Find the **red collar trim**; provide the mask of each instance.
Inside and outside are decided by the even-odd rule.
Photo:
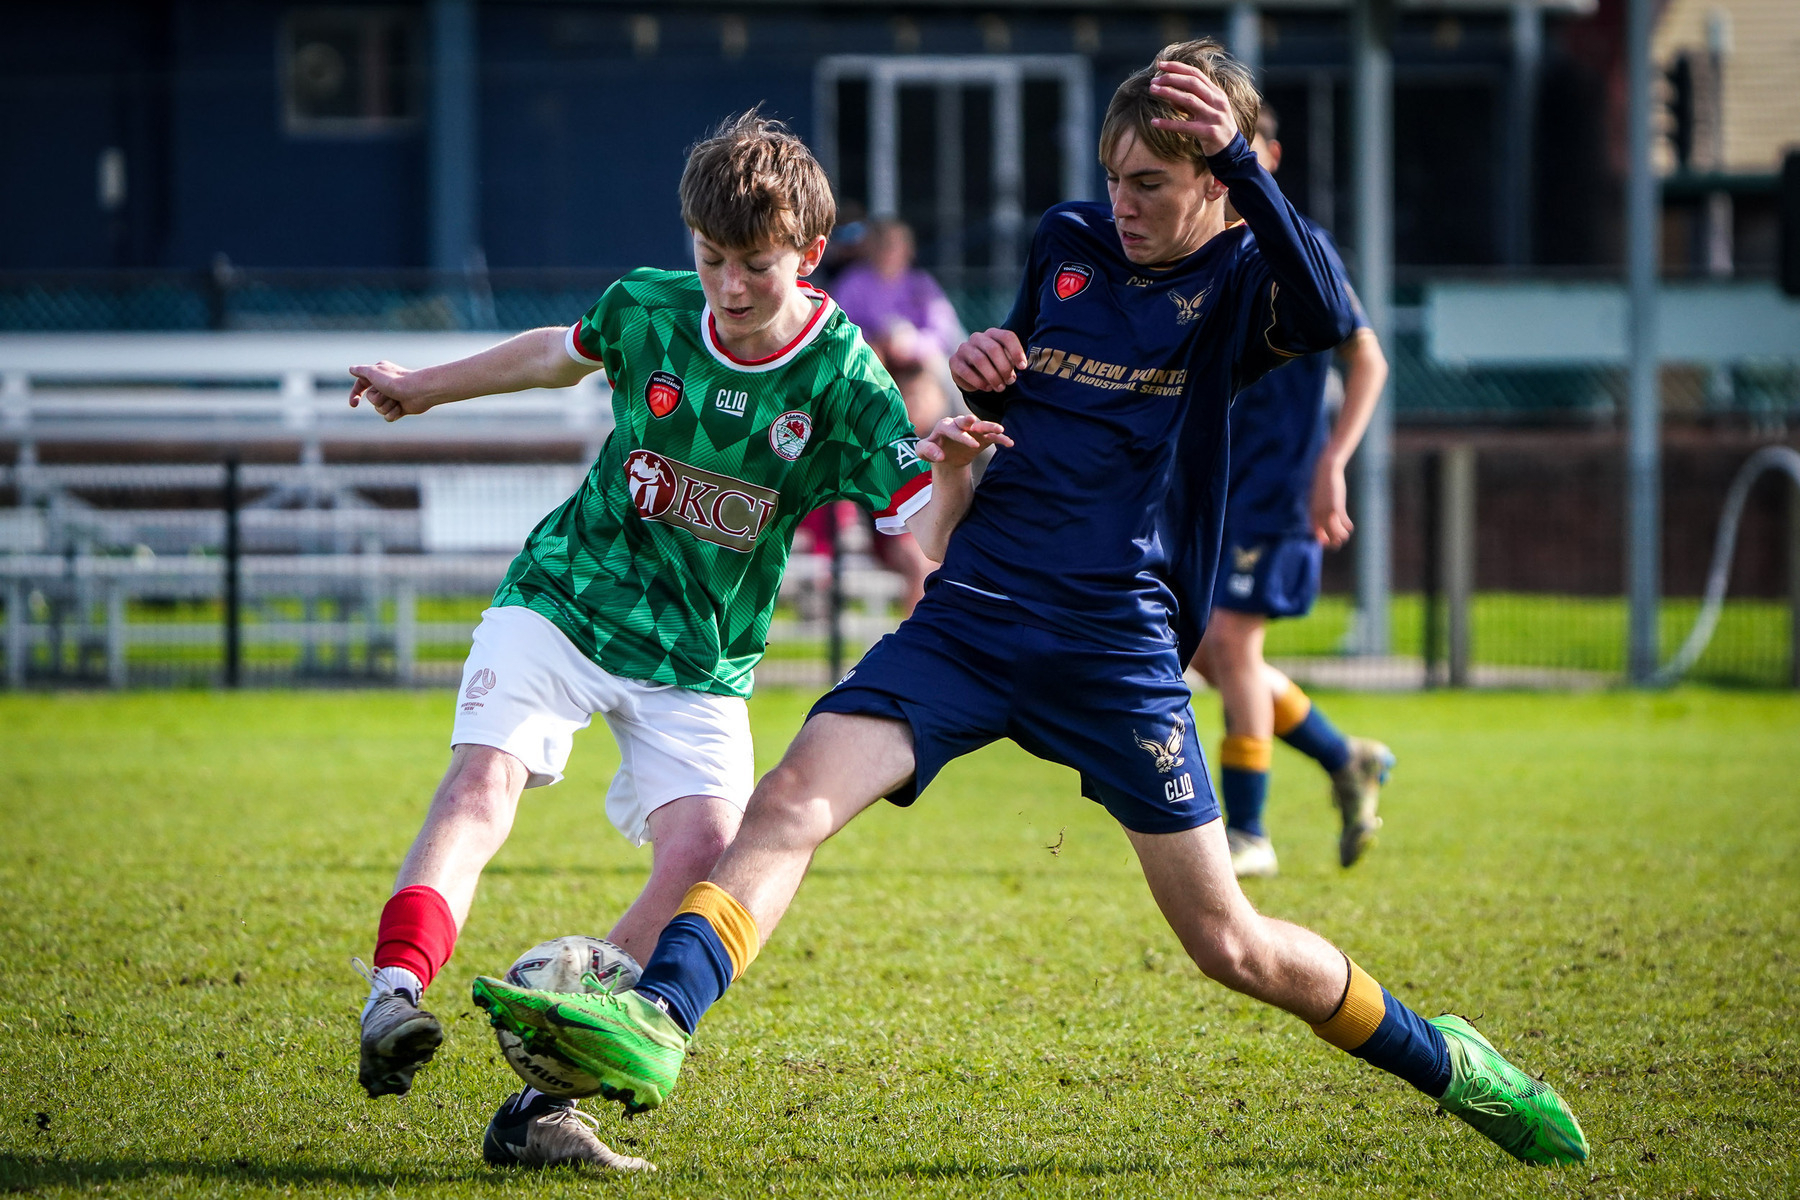
[[[817,305],[812,316],[796,337],[783,347],[765,357],[754,359],[742,359],[725,347],[717,332],[715,317],[709,309],[707,314],[706,333],[715,351],[735,365],[747,367],[764,366],[791,353],[810,337],[831,306],[828,296],[823,290],[805,280],[796,280],[796,287],[815,294]]]

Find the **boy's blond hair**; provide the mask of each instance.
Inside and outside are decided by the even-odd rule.
[[[1227,53],[1221,44],[1207,37],[1164,46],[1151,65],[1133,74],[1119,86],[1110,102],[1102,124],[1099,142],[1099,161],[1108,166],[1126,135],[1131,134],[1157,157],[1166,161],[1189,161],[1199,171],[1206,170],[1205,155],[1198,140],[1191,135],[1152,126],[1154,118],[1187,119],[1188,114],[1153,96],[1149,86],[1158,73],[1155,61],[1176,61],[1196,67],[1223,90],[1231,105],[1236,124],[1248,143],[1255,137],[1261,100],[1249,70]]]
[[[691,148],[679,187],[683,222],[722,248],[741,250],[764,245],[788,245],[802,249],[831,232],[836,220],[836,205],[825,173],[804,143],[781,122],[761,116],[759,107],[723,121],[711,135]]]

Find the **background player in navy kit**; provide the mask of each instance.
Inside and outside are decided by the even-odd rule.
[[[1350,867],[1375,838],[1379,790],[1395,762],[1391,751],[1378,741],[1341,735],[1296,684],[1262,659],[1266,620],[1305,615],[1319,587],[1322,549],[1342,547],[1352,530],[1346,503],[1345,467],[1363,435],[1387,377],[1387,360],[1357,305],[1356,331],[1336,350],[1344,366],[1342,410],[1333,426],[1325,404],[1331,354],[1310,354],[1262,378],[1236,395],[1230,419],[1230,480],[1222,558],[1213,597],[1213,613],[1193,665],[1221,695],[1226,731],[1219,762],[1220,788],[1233,867],[1238,877],[1275,875],[1279,864],[1263,823],[1274,735],[1311,757],[1327,772],[1341,819],[1340,864]],[[1282,157],[1274,111],[1264,104],[1252,146],[1263,169],[1275,173]],[[1307,227],[1338,261],[1328,233],[1308,220]]]
[[[1505,1061],[1460,1017],[1420,1018],[1316,933],[1258,914],[1239,889],[1190,719],[1181,670],[1204,628],[1224,509],[1227,405],[1234,390],[1285,358],[1337,346],[1352,331],[1353,309],[1335,269],[1249,150],[1258,99],[1247,72],[1208,40],[1174,46],[1118,89],[1100,139],[1112,204],[1072,203],[1052,208],[1038,228],[1021,293],[1006,327],[975,334],[951,359],[960,387],[1005,413],[1013,446],[997,453],[917,610],[818,703],[782,762],[758,783],[738,838],[665,929],[635,991],[615,995],[547,994],[478,978],[474,996],[497,1024],[599,1076],[603,1090],[637,1110],[660,1105],[676,1081],[690,1034],[786,913],[819,845],[881,797],[908,805],[948,760],[1002,736],[1080,773],[1083,793],[1105,805],[1126,830],[1158,905],[1196,964],[1212,979],[1301,1017],[1325,1040],[1407,1080],[1517,1156],[1543,1162],[1586,1158],[1585,1140],[1561,1098]],[[956,488],[980,444],[945,439],[919,448],[933,463],[934,487]],[[1250,228],[1225,226],[1228,188]]]

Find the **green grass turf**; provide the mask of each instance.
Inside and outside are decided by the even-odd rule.
[[[451,1038],[407,1100],[368,1101],[354,1084],[358,983],[345,960],[369,953],[376,914],[445,757],[448,697],[404,692],[0,697],[0,897],[0,1187],[29,1194],[525,1196],[1017,1196],[1057,1195],[1790,1196],[1799,1188],[1800,699],[1688,689],[1670,694],[1330,696],[1324,702],[1343,727],[1382,734],[1400,753],[1382,845],[1351,873],[1335,868],[1333,820],[1312,764],[1279,749],[1270,811],[1285,873],[1250,889],[1262,909],[1318,928],[1419,1009],[1473,1015],[1502,1049],[1564,1090],[1593,1140],[1592,1163],[1558,1171],[1520,1166],[1407,1087],[1325,1046],[1300,1023],[1199,978],[1155,913],[1121,833],[1077,794],[1072,774],[999,745],[954,765],[910,813],[879,806],[824,849],[786,924],[703,1028],[683,1082],[663,1111],[630,1122],[605,1111],[603,1136],[662,1165],[655,1177],[605,1180],[493,1173],[478,1161],[477,1138],[494,1104],[515,1085],[467,998],[467,981],[546,935],[603,930],[634,894],[648,862],[605,825],[600,802],[615,753],[603,730],[583,735],[568,783],[527,796],[512,839],[489,871],[459,952],[431,995]],[[806,698],[770,692],[752,709],[765,766],[799,724]],[[1209,746],[1218,734],[1213,703],[1198,706]]]

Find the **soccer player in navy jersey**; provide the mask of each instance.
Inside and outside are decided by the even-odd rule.
[[[1363,435],[1387,377],[1387,364],[1377,339],[1355,304],[1356,330],[1336,350],[1344,366],[1342,407],[1334,426],[1327,411],[1330,353],[1307,355],[1245,387],[1233,401],[1230,419],[1230,476],[1222,556],[1212,600],[1213,611],[1193,664],[1221,695],[1226,731],[1219,762],[1220,789],[1233,868],[1238,877],[1276,875],[1279,863],[1263,822],[1274,736],[1317,761],[1328,774],[1341,821],[1339,856],[1344,868],[1353,865],[1376,836],[1379,792],[1396,760],[1387,746],[1371,739],[1341,735],[1298,685],[1262,659],[1267,620],[1305,615],[1318,592],[1323,548],[1341,548],[1353,529],[1346,507],[1345,467]],[[1264,103],[1251,146],[1264,170],[1275,173],[1282,157],[1274,111]],[[1336,250],[1325,230],[1301,218],[1342,275]]]
[[[1003,416],[1012,445],[997,452],[919,607],[818,703],[782,761],[757,784],[737,840],[664,930],[635,990],[614,994],[543,994],[481,977],[473,991],[496,1025],[598,1077],[602,1093],[636,1111],[659,1106],[674,1085],[696,1024],[753,959],[792,901],[818,846],[879,798],[909,805],[949,760],[1001,737],[1080,772],[1083,793],[1107,807],[1124,828],[1161,910],[1194,961],[1209,978],[1301,1017],[1326,1041],[1406,1080],[1519,1158],[1546,1163],[1585,1159],[1586,1138],[1557,1093],[1511,1065],[1461,1017],[1420,1018],[1318,934],[1257,913],[1238,887],[1180,675],[1203,632],[1220,542],[1227,472],[1226,412],[1233,392],[1283,360],[1336,347],[1353,329],[1353,306],[1324,248],[1299,220],[1249,148],[1259,100],[1247,72],[1208,40],[1178,44],[1122,84],[1109,106],[1099,145],[1112,204],[1063,203],[1040,222],[1016,306],[1004,326],[975,334],[952,356],[953,374],[979,410]],[[961,470],[980,444],[952,445],[919,443],[936,477]],[[1247,224],[1226,226],[1226,194]]]

